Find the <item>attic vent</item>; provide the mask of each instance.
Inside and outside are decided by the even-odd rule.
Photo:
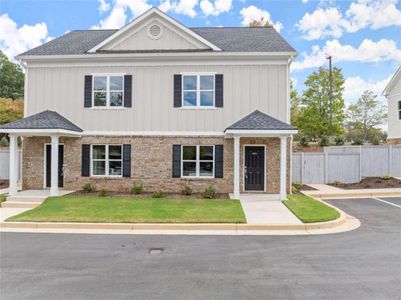
[[[157,25],[158,24],[154,24],[148,27],[148,34],[149,38],[153,39],[157,39],[160,38],[161,34],[162,34],[162,30],[161,26]]]

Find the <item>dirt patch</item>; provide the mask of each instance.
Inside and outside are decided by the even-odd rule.
[[[9,184],[9,180],[0,180],[0,189],[8,188]]]
[[[392,188],[401,188],[401,180],[399,180],[395,178],[389,177],[391,178],[373,177],[369,177],[362,179],[360,182],[356,183],[347,184],[343,183],[335,184],[329,184],[329,185],[340,188],[349,190],[356,189],[371,189]]]
[[[292,184],[293,188],[292,190],[293,194],[302,194],[301,191],[302,190],[307,191],[316,190],[316,189],[307,185],[303,184]]]
[[[124,192],[115,192],[111,191],[107,193],[107,196],[125,197],[134,198],[132,199],[139,198],[152,198],[152,193],[132,194]],[[165,193],[165,197],[163,198],[174,199],[201,199],[203,198],[201,194],[199,193],[194,193],[191,195],[185,195],[174,193]],[[99,196],[99,191],[92,192],[88,193],[86,193],[83,191],[77,191],[75,192],[67,195],[80,195],[95,196]],[[215,199],[230,199],[228,194],[217,194]]]
[[[324,152],[324,148],[320,146],[317,144],[310,144],[309,146],[305,147],[299,144],[294,142],[292,147],[292,151],[295,152]]]

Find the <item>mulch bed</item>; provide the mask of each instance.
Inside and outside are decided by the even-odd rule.
[[[348,190],[357,189],[371,189],[392,188],[401,188],[401,180],[394,178],[369,177],[362,179],[360,182],[356,183],[347,184],[345,183],[333,184],[329,184],[329,185],[340,188]]]
[[[106,196],[111,196],[111,197],[115,196],[120,197],[127,197],[135,199],[136,198],[152,198],[152,193],[146,193],[146,192],[139,194],[132,194],[125,192],[121,192],[109,191]],[[174,193],[165,193],[165,197],[163,198],[178,199],[201,199],[203,198],[201,193],[194,193],[191,195],[185,195]],[[67,195],[80,195],[95,196],[99,196],[99,191],[98,191],[87,193],[83,191],[77,191]],[[221,193],[223,194],[216,194],[216,198],[214,199],[230,199],[228,194]]]
[[[316,189],[304,184],[292,184],[295,189],[294,188],[292,192],[295,194],[302,194],[301,191],[302,190],[307,190],[311,191],[312,190],[316,190]]]
[[[0,180],[0,189],[3,189],[8,187],[9,185],[9,180]]]

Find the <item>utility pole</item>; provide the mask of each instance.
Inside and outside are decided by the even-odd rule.
[[[330,113],[330,118],[329,131],[329,135],[332,136],[333,134],[333,127],[332,129],[333,123],[333,93],[332,86],[333,82],[332,73],[332,56],[329,55],[325,57],[329,60],[329,82],[330,84],[329,89]]]

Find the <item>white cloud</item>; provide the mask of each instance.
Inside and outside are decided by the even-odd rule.
[[[99,4],[99,8],[98,9],[100,13],[103,13],[109,10],[110,8],[110,3],[106,2],[106,0],[98,0]]]
[[[151,5],[147,3],[147,0],[116,0],[113,6],[109,15],[104,19],[99,22],[99,25],[95,25],[90,28],[95,29],[116,29],[120,28],[125,25],[128,17],[127,14],[127,10],[131,10],[130,11],[134,19],[135,18],[146,11],[152,7]]]
[[[160,4],[159,9],[160,9],[165,12],[172,11],[178,14],[181,14],[186,15],[190,17],[194,17],[198,14],[197,13],[194,7],[198,5],[199,0],[181,0],[177,1],[165,0]]]
[[[345,32],[354,32],[366,28],[376,29],[388,26],[401,26],[401,12],[396,6],[397,0],[359,0],[350,5],[344,16],[338,8],[332,7],[324,9],[320,7],[311,13],[306,13],[300,21],[296,25],[300,31],[304,33],[304,39],[311,40],[327,37],[332,37],[339,38]]]
[[[307,0],[302,0],[302,3],[307,3],[309,1]]]
[[[355,77],[349,77],[345,80],[344,87],[344,98],[348,104],[356,102],[365,90],[369,90],[378,95],[378,99],[384,101],[384,97],[380,95],[391,78],[391,76],[383,80],[375,82],[369,82],[358,76]]]
[[[200,3],[200,7],[202,11],[206,16],[211,15],[218,16],[219,14],[228,12],[232,7],[232,0],[215,0],[213,5],[209,0],[202,0]]]
[[[3,51],[8,58],[13,59],[16,55],[20,54],[45,42],[51,39],[48,34],[47,24],[43,22],[32,25],[28,25],[26,24],[18,28],[16,22],[10,18],[7,14],[0,15],[0,50]]]
[[[278,21],[274,23],[271,18],[270,13],[257,7],[253,5],[243,8],[240,12],[241,16],[242,16],[242,20],[241,24],[245,26],[247,26],[254,20],[259,20],[262,18],[266,21],[273,25],[273,26],[279,33],[282,28],[283,28],[283,24],[282,23]]]
[[[326,41],[325,45],[322,48],[317,45],[313,46],[310,54],[304,53],[303,52],[301,61],[295,61],[292,65],[292,71],[323,66],[322,65],[326,62],[326,55],[332,55],[334,62],[346,61],[367,62],[378,62],[394,60],[395,61],[401,61],[401,49],[398,49],[394,40],[382,39],[376,42],[369,39],[364,39],[357,49],[350,45],[343,45],[337,40]]]

